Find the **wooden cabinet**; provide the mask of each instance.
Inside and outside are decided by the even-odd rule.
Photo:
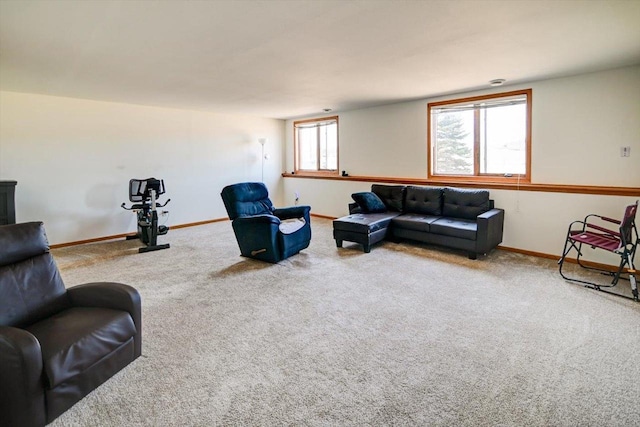
[[[0,181],[0,225],[12,224],[16,223],[15,208],[15,187],[18,181]]]

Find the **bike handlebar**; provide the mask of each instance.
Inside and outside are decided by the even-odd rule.
[[[167,205],[171,200],[172,199],[169,199],[163,204],[156,202],[156,206],[159,207],[163,207]],[[122,203],[121,206],[123,209],[128,210],[134,210],[133,204],[130,208],[126,207],[126,203]],[[143,202],[143,205],[147,203],[145,202]]]

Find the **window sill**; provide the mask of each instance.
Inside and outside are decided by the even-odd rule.
[[[292,175],[296,176],[309,177],[327,177],[325,178],[339,177],[339,172],[337,171],[296,171],[291,174]],[[283,176],[285,175],[287,174],[283,174]]]
[[[531,183],[529,176],[510,176],[508,177],[497,175],[469,176],[455,175],[430,175],[425,179],[430,182],[441,182],[454,183],[458,182],[467,183],[477,183],[481,185],[506,184],[516,184],[522,185]]]
[[[549,192],[617,196],[631,196],[636,197],[640,196],[640,187],[619,187],[597,186],[574,185],[554,184],[543,184],[508,182],[489,182],[485,181],[479,182],[438,178],[427,179],[425,178],[402,178],[388,177],[358,176],[322,175],[303,173],[284,173],[281,175],[285,178],[320,179],[364,182],[383,183],[402,185],[421,185],[448,186],[470,188],[495,189],[523,191]]]

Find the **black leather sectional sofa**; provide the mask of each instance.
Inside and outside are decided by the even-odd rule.
[[[365,252],[369,252],[372,245],[384,239],[409,239],[466,251],[470,259],[476,259],[478,254],[486,254],[502,242],[504,217],[504,210],[495,208],[487,190],[475,190],[446,187],[421,186],[381,185],[375,184],[371,186],[371,192],[357,193],[351,196],[358,202],[349,204],[350,215],[333,220],[333,234],[338,247],[342,247],[343,241],[349,241],[362,244]]]

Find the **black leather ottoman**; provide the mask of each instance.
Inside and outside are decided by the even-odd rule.
[[[386,236],[391,220],[401,214],[398,212],[387,212],[383,213],[353,214],[333,220],[333,234],[337,247],[342,247],[343,241],[348,241],[358,243],[362,245],[365,253],[369,253],[371,245],[383,240]]]

